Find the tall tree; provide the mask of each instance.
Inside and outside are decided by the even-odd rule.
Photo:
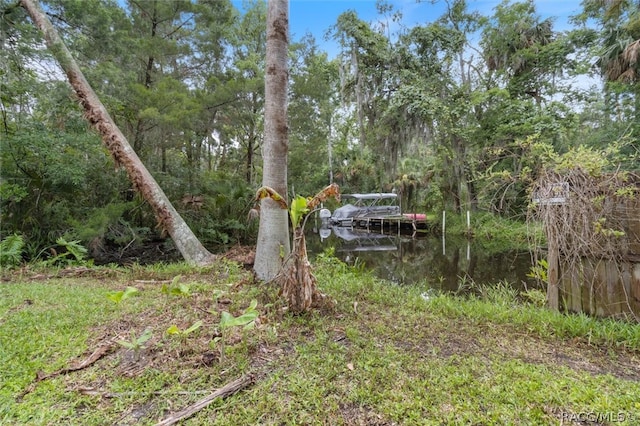
[[[223,133],[229,142],[240,146],[238,154],[244,165],[244,175],[248,184],[254,184],[257,179],[256,174],[256,165],[259,165],[259,151],[262,145],[265,95],[265,69],[266,6],[263,0],[245,4],[246,9],[244,15],[235,23],[231,40],[232,68],[227,71],[225,88],[234,95],[234,102],[228,105],[222,112],[220,121],[225,122]]]
[[[338,80],[338,72],[337,61],[329,61],[325,52],[320,52],[311,37],[305,37],[298,43],[292,44],[290,75],[291,86],[288,112],[290,119],[290,142],[288,176],[291,188],[298,194],[310,194],[332,182],[331,169],[331,149],[335,139],[334,128],[339,113]]]
[[[347,11],[339,16],[333,31],[333,37],[340,43],[342,51],[340,56],[341,92],[343,102],[350,102],[356,112],[359,134],[360,158],[370,153],[375,164],[368,162],[371,167],[370,172],[376,175],[375,186],[371,188],[358,188],[359,191],[380,190],[384,183],[388,183],[393,180],[399,153],[408,137],[406,130],[410,128],[403,115],[389,107],[392,96],[398,88],[401,71],[396,66],[401,61],[389,38],[388,29],[391,23],[385,21],[384,25],[377,27],[361,20],[354,11]],[[379,13],[388,13],[392,9],[385,2],[377,2]],[[400,14],[392,14],[392,20],[396,21],[400,19]]]
[[[635,133],[640,127],[640,1],[635,0],[586,0],[583,2],[584,12],[577,20],[594,19],[600,26],[596,42],[597,67],[604,80],[605,93],[608,119],[615,117],[620,121],[631,114]],[[628,102],[628,98],[632,98],[632,108],[626,108],[624,104]],[[630,109],[630,113],[624,111]]]
[[[520,2],[512,4],[504,2],[496,7],[494,16],[490,19],[484,29],[481,44],[488,68],[492,71],[497,71],[499,77],[503,79],[512,97],[523,97],[530,96],[539,104],[542,100],[544,87],[551,79],[556,71],[561,71],[561,62],[555,61],[556,68],[551,68],[550,56],[559,50],[550,48],[556,37],[552,28],[553,24],[552,17],[542,20],[536,15],[534,2]],[[557,57],[564,58],[564,54]]]
[[[266,59],[265,76],[265,133],[263,149],[263,186],[272,188],[286,198],[287,190],[287,167],[288,133],[287,110],[288,66],[287,62],[289,41],[289,0],[269,0],[267,15]],[[259,279],[270,280],[274,278],[281,268],[283,257],[290,253],[288,210],[270,198],[263,198],[261,202],[260,224],[257,243],[254,270]]]
[[[160,187],[142,163],[97,96],[85,78],[75,60],[51,23],[43,12],[36,0],[21,0],[21,4],[31,17],[34,23],[43,33],[48,47],[52,52],[61,66],[75,90],[85,111],[87,118],[101,135],[104,143],[111,153],[117,164],[122,166],[127,172],[130,179],[134,186],[151,206],[160,227],[168,232],[186,261],[197,264],[207,264],[214,258],[203,246],[174,208]]]
[[[469,35],[475,31],[479,24],[479,17],[466,11],[466,2],[462,0],[447,2],[447,13],[431,24],[414,28],[402,38],[402,48],[405,68],[402,84],[392,103],[422,125],[415,127],[423,144],[428,146],[432,162],[437,163],[432,166],[433,183],[438,185],[444,207],[460,211],[464,203],[473,209],[476,204],[476,191],[470,165],[471,138],[473,130],[477,127],[477,96],[474,92],[482,81],[478,82],[478,76],[472,77],[478,67],[466,54]],[[411,185],[411,180],[402,179],[397,182],[403,186]],[[422,128],[429,129],[420,134]]]

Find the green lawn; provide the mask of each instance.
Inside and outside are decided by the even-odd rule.
[[[640,325],[575,315],[565,316],[519,301],[504,285],[481,292],[483,297],[458,297],[430,294],[425,288],[397,286],[352,269],[329,256],[319,256],[315,272],[323,291],[337,299],[336,310],[297,317],[284,313],[275,288],[254,283],[251,274],[226,261],[209,268],[189,268],[183,265],[62,271],[5,272],[0,291],[0,425],[100,425],[153,424],[199,400],[216,389],[248,373],[254,377],[254,384],[230,397],[216,401],[183,423],[188,425],[301,424],[354,424],[373,425],[414,424],[441,425],[640,424]],[[255,298],[259,315],[253,328],[220,327],[222,310],[241,317]],[[77,365],[101,346],[110,349],[91,366],[35,382],[37,371],[48,374]],[[116,303],[117,292],[134,286],[139,292]],[[148,341],[141,341],[146,329],[152,333]],[[166,333],[173,324],[179,333]],[[184,331],[201,321],[193,332]]]

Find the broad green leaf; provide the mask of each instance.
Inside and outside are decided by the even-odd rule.
[[[141,346],[146,342],[152,337],[152,330],[148,328],[147,327],[141,336],[136,339],[136,344],[139,346]]]
[[[221,313],[220,325],[223,329],[224,328],[230,327],[228,325],[234,318],[229,312],[223,311]]]
[[[139,291],[137,288],[128,286],[123,293],[122,299],[126,299],[132,296],[138,295]]]
[[[216,300],[216,301],[221,297],[227,293],[226,291],[218,289],[215,289],[213,292],[214,300]]]
[[[234,317],[227,321],[225,327],[243,326],[253,321],[257,318],[259,313],[256,311],[251,311],[244,314],[234,318]]]
[[[63,237],[59,237],[56,241],[57,244],[62,246],[66,248],[69,253],[70,253],[79,261],[83,260],[87,253],[87,249],[81,245],[79,240],[72,241],[68,242]]]
[[[290,210],[290,214],[292,225],[295,229],[299,226],[302,218],[309,210],[307,207],[307,199],[303,197],[298,195],[292,200]]]
[[[181,332],[181,330],[174,324],[175,325],[171,325],[166,331],[167,334],[171,335],[180,334]]]
[[[182,283],[181,282],[178,286],[178,288],[180,295],[186,296],[190,296],[190,286],[186,284]]]
[[[221,315],[221,319],[220,326],[223,328],[228,328],[236,326],[244,326],[255,320],[258,317],[259,313],[258,311],[250,311],[243,314],[237,317],[233,317],[232,315],[227,312],[223,311]]]
[[[113,291],[115,292],[111,292],[107,293],[107,298],[115,303],[120,303],[123,297],[124,293],[124,291]]]
[[[251,305],[247,308],[247,312],[250,311],[252,311],[256,309],[258,303],[256,299],[253,299],[250,304]]]
[[[203,321],[200,320],[196,322],[184,331],[184,334],[188,334],[193,332],[197,330],[203,325]]]

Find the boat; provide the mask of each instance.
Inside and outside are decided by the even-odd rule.
[[[333,226],[342,227],[351,227],[382,230],[391,228],[413,230],[426,228],[426,215],[418,213],[402,213],[398,201],[398,196],[394,193],[356,193],[352,194],[343,194],[341,198],[350,202],[338,208],[332,213],[324,208],[320,213],[321,218]]]
[[[354,194],[343,194],[340,198],[353,201],[340,207],[334,211],[330,218],[332,224],[342,226],[350,226],[362,219],[375,218],[402,217],[400,207],[397,203],[397,194],[393,193],[367,193],[363,194],[358,193]]]

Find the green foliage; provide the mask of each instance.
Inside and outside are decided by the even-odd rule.
[[[249,330],[255,328],[255,322],[259,315],[259,311],[257,311],[257,300],[253,299],[248,307],[244,311],[243,313],[236,317],[226,311],[222,311],[220,315],[220,321],[219,325],[221,333],[209,343],[212,348],[219,344],[220,346],[220,357],[224,358],[226,353],[225,338],[231,329],[237,327],[242,327],[243,330]]]
[[[611,146],[603,150],[594,149],[583,146],[579,146],[575,148],[571,148],[567,153],[554,157],[553,169],[560,174],[576,169],[580,169],[585,171],[591,176],[600,176],[611,164],[610,158],[617,150],[613,143]]]
[[[28,196],[28,192],[25,187],[17,184],[13,184],[2,181],[0,184],[0,200],[4,201],[8,204],[13,204],[18,203]]]
[[[601,234],[605,236],[622,237],[626,235],[624,231],[610,228],[606,227],[606,218],[602,217],[593,223],[594,227],[595,234]]]
[[[521,293],[521,297],[529,303],[534,306],[538,308],[542,308],[546,306],[547,302],[547,298],[546,293],[540,290],[536,289],[529,289]]]
[[[252,206],[251,200],[254,194],[250,186],[238,176],[234,176],[227,173],[204,173],[198,176],[199,184],[197,188],[189,188],[184,180],[176,182],[175,176],[171,176],[171,180],[161,180],[161,186],[173,188],[168,196],[180,201],[175,204],[177,209],[205,246],[218,246],[242,242],[254,236],[257,230],[257,223],[248,220],[249,212]],[[183,202],[184,195],[196,193],[202,198],[202,206]]]
[[[517,305],[518,291],[512,284],[505,280],[502,280],[497,283],[479,286],[480,297],[484,300],[496,305],[507,307]]]
[[[57,244],[65,248],[67,251],[58,255],[66,258],[70,255],[74,257],[76,261],[83,261],[87,253],[87,249],[81,245],[79,240],[70,241],[66,241],[65,237],[59,237],[56,241]]]
[[[536,261],[536,265],[530,267],[530,272],[526,274],[526,276],[535,279],[538,283],[543,284],[548,283],[548,263],[546,259],[539,259]]]
[[[194,323],[189,327],[183,330],[181,330],[178,326],[174,324],[167,328],[166,333],[171,336],[176,336],[180,338],[180,339],[184,339],[202,327],[203,321],[199,320]]]
[[[632,61],[639,25],[634,2],[584,2],[571,32],[556,31],[552,18],[539,18],[535,2],[503,3],[484,17],[468,8],[469,2],[449,1],[442,16],[409,29],[402,25],[402,13],[380,2],[378,25],[363,20],[352,10],[341,15],[330,33],[340,46],[341,54],[333,60],[309,36],[291,42],[289,176],[296,193],[307,194],[333,180],[346,192],[399,190],[405,209],[487,210],[508,217],[523,217],[530,203],[529,185],[549,164],[559,170],[581,167],[596,175],[621,166],[630,170],[638,165],[638,61]],[[52,15],[64,19],[66,41],[105,105],[186,222],[208,248],[253,241],[258,224],[246,219],[252,206],[252,189],[260,176],[264,102],[264,75],[266,3],[251,2],[239,11],[228,1],[138,4],[91,0],[48,3]],[[0,153],[0,217],[4,236],[16,233],[25,237],[24,260],[33,261],[62,235],[91,248],[91,255],[138,250],[143,242],[160,238],[152,212],[134,192],[126,174],[117,170],[97,135],[90,130],[67,82],[43,79],[29,64],[51,62],[39,35],[22,10],[9,7],[1,29],[9,42],[0,53],[0,92],[5,118],[0,124],[3,141]],[[604,88],[574,89],[565,78],[591,73],[594,53],[600,58],[596,65],[608,81]],[[596,29],[576,25],[590,18],[602,25]],[[302,207],[291,215],[294,224],[304,215]],[[70,254],[56,260],[60,265],[74,256]],[[479,44],[481,56],[468,48]]]
[[[36,255],[34,257],[42,266],[56,266],[63,267],[73,265],[86,264],[87,249],[81,245],[79,240],[68,241],[63,237],[58,237],[56,240],[56,245],[44,248]]]
[[[24,246],[24,238],[20,235],[14,234],[7,237],[0,242],[0,266],[7,267],[11,267],[18,266],[22,261],[22,254]]]
[[[291,201],[289,210],[292,226],[294,229],[300,227],[300,222],[305,215],[309,212],[307,205],[307,199],[299,195]]]
[[[86,212],[86,216],[81,220],[71,219],[71,221],[79,238],[83,241],[88,242],[98,240],[124,246],[149,234],[148,228],[135,228],[135,219],[130,217],[129,212],[137,208],[137,203],[134,201],[126,202],[113,202],[103,206],[95,208]]]
[[[76,129],[71,126],[64,131],[48,129],[40,125],[29,125],[14,134],[5,135],[0,153],[2,164],[1,173],[3,190],[0,200],[0,218],[6,231],[22,233],[29,245],[26,255],[32,261],[55,243],[64,247],[70,257],[85,257],[75,245],[56,241],[60,235],[80,236],[80,241],[85,243],[104,232],[108,221],[104,218],[100,227],[90,218],[94,211],[101,211],[118,193],[123,186],[122,175],[114,174],[108,158],[100,147],[99,137],[87,132],[86,126]],[[96,230],[87,232],[88,227]]]
[[[162,285],[161,290],[162,293],[168,296],[170,295],[183,297],[187,297],[191,296],[191,290],[189,285],[184,283],[179,282],[182,277],[181,275],[177,275],[172,279],[172,283],[168,286],[166,283]]]
[[[138,289],[134,287],[129,286],[124,290],[114,291],[107,293],[107,298],[117,304],[118,304],[124,300],[128,299],[139,294],[140,293]]]
[[[254,299],[243,313],[237,317],[235,317],[229,313],[225,311],[221,312],[220,326],[222,330],[235,327],[242,327],[245,329],[249,329],[255,327],[255,321],[259,315],[259,311],[256,310],[257,304],[257,300]]]
[[[147,342],[152,338],[153,334],[152,330],[150,328],[146,328],[140,336],[137,336],[132,332],[130,340],[117,340],[116,342],[120,345],[128,349],[134,351],[138,355],[140,350],[144,349]]]
[[[539,241],[544,238],[542,228],[539,224],[528,224],[517,218],[508,218],[487,212],[470,212],[471,231],[467,230],[466,212],[458,215],[447,211],[446,218],[446,235],[472,237],[475,244],[484,251],[490,253],[497,253],[512,250],[521,250],[525,251],[529,249],[530,239],[534,238]]]

